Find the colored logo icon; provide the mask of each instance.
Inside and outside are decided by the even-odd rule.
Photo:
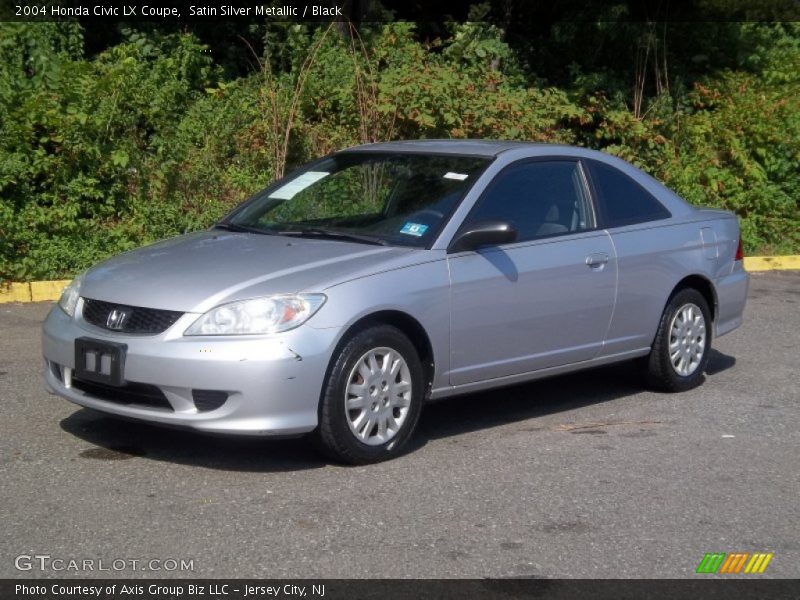
[[[750,574],[761,574],[765,571],[774,554],[770,553],[723,553],[706,553],[695,573],[710,574],[716,573],[721,574],[737,574],[741,573]]]

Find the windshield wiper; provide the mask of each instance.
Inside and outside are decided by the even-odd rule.
[[[227,222],[220,222],[213,225],[212,229],[220,229],[235,232],[245,232],[266,235],[273,235],[272,232],[261,229],[244,226]]]
[[[304,228],[293,230],[281,230],[274,232],[280,235],[337,239],[361,243],[385,246],[389,245],[388,242],[380,238],[366,235],[357,234],[334,231],[318,228]]]

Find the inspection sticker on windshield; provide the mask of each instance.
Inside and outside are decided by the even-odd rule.
[[[399,233],[401,233],[418,237],[422,236],[428,228],[428,226],[423,224],[419,224],[410,222],[406,222],[403,226]]]
[[[465,180],[468,176],[468,174],[452,172],[448,172],[444,174],[443,178],[450,179],[452,179],[461,181]]]
[[[329,175],[329,172],[313,171],[308,171],[277,189],[269,195],[269,198],[288,200],[292,199],[295,195],[321,179]]]

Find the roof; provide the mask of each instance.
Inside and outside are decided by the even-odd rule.
[[[367,144],[349,148],[345,151],[394,152],[425,152],[445,154],[455,154],[493,157],[507,150],[523,147],[536,147],[547,146],[554,147],[553,145],[514,141],[467,139],[432,139],[428,140],[408,140]]]

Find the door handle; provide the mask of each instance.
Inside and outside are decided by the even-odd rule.
[[[586,256],[586,264],[590,267],[597,267],[601,266],[605,264],[609,261],[609,256],[605,253],[594,253]]]

